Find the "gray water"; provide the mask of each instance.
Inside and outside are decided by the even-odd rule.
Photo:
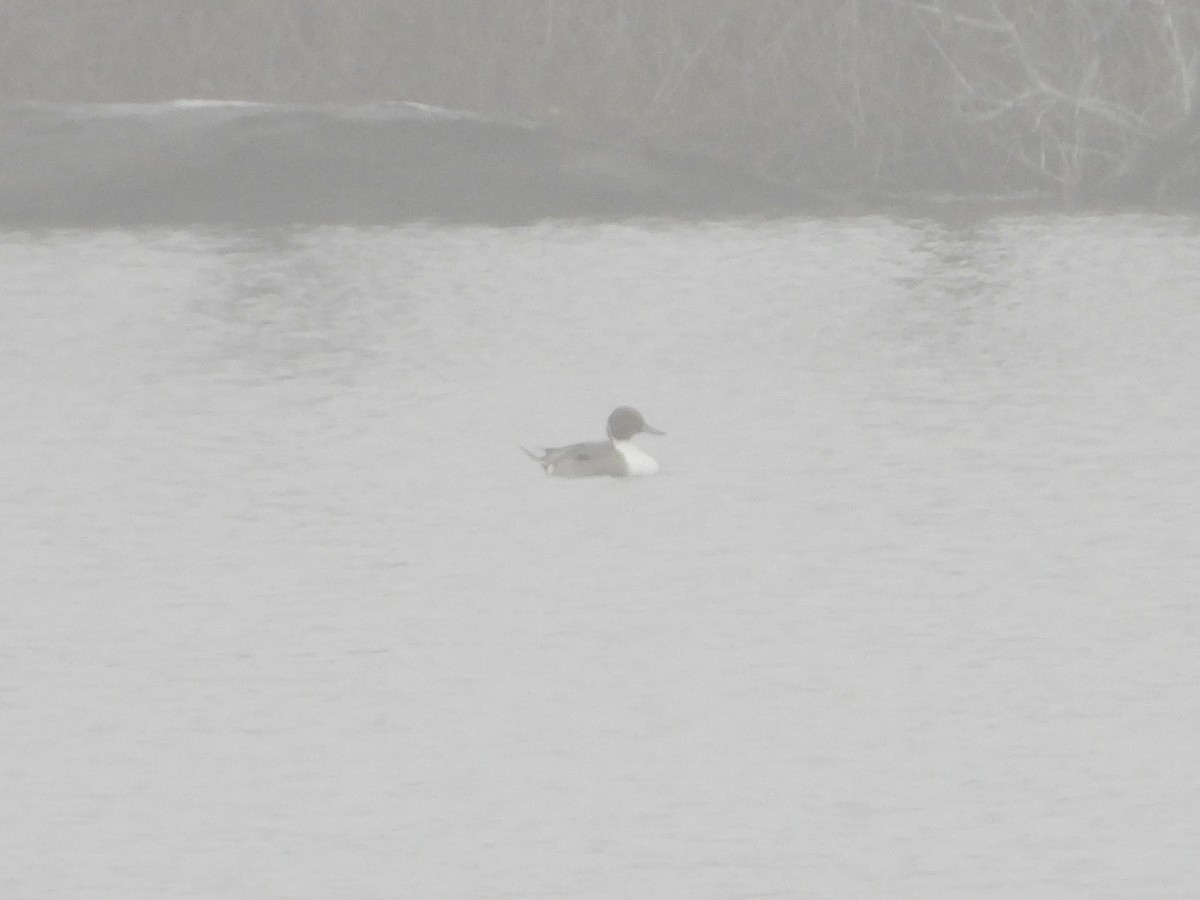
[[[742,223],[241,231],[8,232],[0,242],[0,893],[5,898],[1115,898],[1193,898],[1200,889],[1200,459],[1200,228],[1193,218],[1000,218],[962,227],[878,218]],[[597,438],[616,404],[634,404],[668,436],[639,441],[663,466],[655,479],[548,479],[516,447]]]

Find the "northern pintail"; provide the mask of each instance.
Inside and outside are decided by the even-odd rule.
[[[547,448],[540,455],[521,447],[524,452],[541,465],[548,474],[563,477],[653,475],[659,471],[659,464],[632,442],[632,436],[641,432],[657,435],[666,434],[648,425],[639,411],[623,405],[612,412],[607,421],[608,442],[579,443],[559,448]]]

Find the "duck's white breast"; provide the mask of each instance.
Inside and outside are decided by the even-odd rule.
[[[624,459],[630,475],[649,475],[658,474],[660,467],[656,460],[643,451],[631,441],[613,441],[614,446]]]

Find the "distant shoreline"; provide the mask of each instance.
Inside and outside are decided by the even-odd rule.
[[[402,102],[349,105],[188,101],[170,103],[122,104],[20,104],[0,107],[3,153],[0,162],[0,223],[8,226],[197,224],[386,223],[420,220],[516,223],[554,217],[581,217],[776,214],[803,209],[806,197],[715,163],[657,152],[633,152],[567,139],[540,125],[490,120],[468,113]]]
[[[769,182],[725,164],[685,154],[610,146],[568,138],[541,124],[492,120],[475,114],[414,103],[310,104],[183,100],[172,102],[97,104],[22,103],[0,106],[0,227],[199,225],[384,224],[420,221],[520,224],[549,218],[710,217],[834,214],[922,210],[933,216],[954,215],[960,210],[1058,209],[1052,197],[970,198],[925,195],[819,196]]]

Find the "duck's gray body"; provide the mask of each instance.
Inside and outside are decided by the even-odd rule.
[[[547,448],[540,454],[521,448],[549,474],[558,477],[582,477],[601,476],[620,477],[655,474],[658,470],[658,463],[633,444],[632,436],[641,432],[660,435],[665,433],[648,425],[638,411],[630,407],[619,407],[609,416],[607,426],[609,441],[580,443],[558,448]]]
[[[548,474],[563,477],[609,476],[620,477],[630,475],[627,463],[611,442],[588,442],[557,448],[546,448],[540,456],[526,449],[528,455],[542,465]]]

